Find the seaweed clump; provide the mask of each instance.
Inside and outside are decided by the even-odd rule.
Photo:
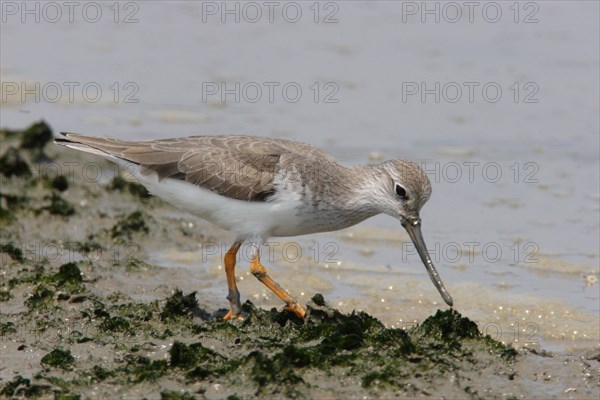
[[[92,308],[81,309],[81,315],[99,329],[90,336],[71,335],[78,344],[88,341],[118,347],[124,354],[116,358],[112,367],[93,367],[83,380],[59,381],[52,369],[71,371],[77,362],[64,343],[43,357],[42,364],[47,367],[45,379],[62,388],[62,393],[72,393],[73,389],[95,383],[132,387],[144,382],[178,381],[200,394],[216,381],[232,394],[241,389],[243,396],[270,397],[309,397],[313,390],[320,390],[320,383],[314,376],[327,377],[326,385],[348,379],[363,386],[352,388],[384,397],[393,393],[414,397],[432,391],[441,381],[455,385],[455,392],[477,398],[478,394],[464,374],[470,371],[481,371],[492,365],[509,367],[516,353],[513,349],[480,334],[475,323],[454,310],[439,311],[419,325],[406,330],[385,327],[380,321],[364,312],[342,313],[330,307],[321,295],[316,295],[309,304],[307,317],[303,322],[287,311],[257,309],[249,300],[243,306],[246,320],[223,321],[220,313],[210,316],[199,308],[195,292],[186,294],[178,289],[160,305],[159,301],[146,304],[120,302],[126,297],[115,296],[108,305],[92,299]],[[42,278],[34,295],[41,304],[54,297],[52,290],[82,284],[82,275],[75,263],[62,265],[57,273]],[[155,347],[153,338],[164,340],[175,337],[165,357],[151,358],[145,349]],[[186,398],[187,391],[173,392],[163,391],[162,398]],[[15,326],[7,326],[2,328],[9,334]],[[201,321],[194,317],[200,313],[204,313]],[[349,393],[340,387],[340,396]],[[28,390],[25,382],[21,382],[23,391]],[[5,386],[6,393],[16,388]],[[125,345],[131,341],[135,344],[129,348]]]
[[[152,197],[144,186],[136,182],[132,182],[128,181],[121,176],[117,176],[113,178],[113,179],[109,187],[110,190],[116,190],[120,192],[129,192],[133,196],[142,199],[147,199]]]
[[[4,253],[11,257],[14,261],[21,262],[25,261],[22,250],[18,247],[17,247],[12,243],[2,243],[4,244],[0,244],[0,258],[1,256],[4,263],[4,259],[1,254]]]
[[[465,368],[465,359],[472,363],[471,368],[480,368],[472,355],[476,346],[484,346],[486,353],[493,353],[505,361],[506,346],[480,334],[475,323],[453,310],[439,311],[420,325],[408,330],[387,328],[378,320],[363,312],[344,314],[329,307],[319,294],[309,305],[309,314],[305,322],[298,321],[287,311],[279,312],[274,309],[268,311],[257,309],[248,301],[243,307],[248,316],[243,322],[235,323],[214,319],[196,328],[201,340],[187,344],[176,340],[169,352],[171,367],[183,371],[188,380],[201,382],[226,376],[246,376],[256,389],[256,394],[295,396],[308,386],[307,374],[312,370],[337,371],[344,376],[356,376],[365,388],[382,388],[401,389],[411,393],[414,389],[411,379],[418,378],[431,381],[449,372],[457,373]],[[217,351],[207,347],[205,339],[230,341],[250,351]],[[179,293],[169,300],[179,307],[186,297]],[[189,308],[183,307],[182,315],[189,315]]]
[[[50,140],[52,140],[53,135],[52,130],[46,122],[42,120],[42,121],[33,124],[22,132],[20,148],[30,150],[34,150],[41,151]]]
[[[41,362],[44,366],[45,365],[58,368],[65,370],[70,370],[75,362],[75,358],[74,358],[69,350],[64,350],[60,348],[56,348],[49,353],[42,357]]]
[[[118,221],[111,229],[111,238],[124,237],[131,240],[133,233],[142,233],[146,234],[149,232],[149,228],[146,222],[146,216],[141,210],[137,210]]]
[[[18,177],[29,178],[32,174],[31,170],[28,163],[21,155],[18,149],[11,146],[7,150],[0,158],[0,170],[2,175],[7,178],[14,177]]]
[[[76,263],[71,262],[62,265],[59,267],[59,271],[51,277],[51,282],[53,282],[57,288],[67,292],[70,294],[85,292],[85,288],[83,285],[83,278],[80,270]]]
[[[55,215],[67,217],[71,216],[75,214],[75,209],[73,205],[63,198],[57,193],[53,192],[50,196],[46,196],[46,200],[50,200],[50,204],[42,208],[43,210],[47,210],[50,214]]]
[[[173,295],[168,298],[160,315],[161,320],[175,319],[178,317],[191,318],[196,310],[199,310],[198,303],[196,299],[196,292],[193,292],[185,296],[181,290],[177,289]]]
[[[34,276],[27,278],[23,278],[25,281],[38,282],[33,294],[24,302],[30,310],[48,307],[54,299],[57,291],[60,292],[59,300],[64,300],[69,298],[74,294],[84,293],[86,289],[83,283],[83,278],[80,270],[76,263],[71,262],[61,265],[57,273],[51,275],[42,273],[38,273]]]
[[[32,398],[40,396],[49,392],[49,388],[46,386],[36,384],[32,384],[30,379],[25,378],[21,375],[17,375],[0,390],[0,395],[6,396],[6,398],[21,398],[18,396],[22,396],[25,398]]]

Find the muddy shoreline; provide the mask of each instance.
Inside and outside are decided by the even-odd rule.
[[[167,246],[182,254],[197,252],[198,243],[225,241],[228,236],[200,219],[182,216],[158,199],[148,196],[144,188],[127,180],[108,162],[51,145],[51,128],[42,121],[22,131],[1,131],[0,161],[2,184],[0,191],[1,252],[0,319],[1,340],[0,398],[117,398],[180,399],[205,398],[495,398],[499,399],[544,398],[596,399],[600,391],[600,349],[592,347],[569,353],[553,353],[540,349],[515,349],[481,334],[481,327],[455,310],[438,310],[418,325],[407,330],[390,328],[365,312],[339,312],[317,293],[309,294],[310,317],[303,323],[286,312],[258,307],[248,300],[244,306],[249,317],[244,321],[222,322],[226,303],[209,279],[194,292],[183,292],[177,288],[188,272],[153,264],[149,255]]]

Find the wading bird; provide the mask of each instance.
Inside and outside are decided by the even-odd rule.
[[[445,288],[431,260],[422,236],[419,212],[431,195],[431,185],[424,171],[414,162],[403,160],[390,160],[379,164],[345,167],[316,147],[295,141],[249,136],[196,136],[184,138],[147,141],[125,141],[109,138],[63,133],[64,137],[55,140],[56,144],[105,157],[124,167],[150,192],[178,208],[194,214],[236,234],[236,239],[224,257],[230,307],[225,319],[242,318],[240,297],[234,274],[237,253],[244,240],[251,243],[251,273],[286,303],[284,307],[303,319],[307,310],[270,277],[260,259],[260,247],[270,237],[294,236],[342,229],[356,224],[375,215],[383,213],[398,219],[411,238],[434,284],[446,303],[452,307],[452,298]]]

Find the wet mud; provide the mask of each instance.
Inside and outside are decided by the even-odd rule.
[[[196,251],[200,242],[226,240],[226,234],[199,219],[179,214],[105,161],[51,145],[52,129],[42,121],[23,131],[1,131],[0,167],[3,181],[0,191],[1,252],[0,269],[0,398],[55,398],[59,399],[116,398],[180,399],[321,398],[442,398],[496,399],[549,398],[597,399],[600,388],[600,349],[592,347],[569,353],[555,353],[540,349],[516,349],[482,333],[481,326],[454,309],[437,310],[414,326],[404,329],[389,327],[366,311],[338,310],[319,293],[311,293],[305,322],[288,312],[258,306],[248,299],[243,306],[246,320],[225,321],[225,275],[221,292],[213,288],[210,280],[194,292],[179,289],[192,272],[154,263],[149,255],[164,246],[183,254]]]

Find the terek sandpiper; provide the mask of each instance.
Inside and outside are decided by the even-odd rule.
[[[196,136],[184,138],[147,141],[123,141],[118,139],[63,133],[64,138],[56,139],[56,144],[91,153],[110,159],[124,167],[153,194],[181,209],[195,214],[237,235],[233,244],[224,257],[224,261],[229,293],[230,310],[225,318],[241,318],[241,305],[234,272],[237,252],[244,241],[252,242],[250,272],[286,303],[286,308],[301,318],[305,317],[306,309],[284,290],[269,276],[260,259],[260,247],[270,237],[295,236],[319,232],[334,231],[354,225],[377,214],[384,213],[398,219],[411,238],[434,284],[446,303],[452,307],[453,300],[445,288],[431,260],[422,236],[419,212],[431,195],[431,184],[423,170],[414,162],[403,160],[390,160],[379,164],[345,167],[316,147],[295,141],[249,136]]]

